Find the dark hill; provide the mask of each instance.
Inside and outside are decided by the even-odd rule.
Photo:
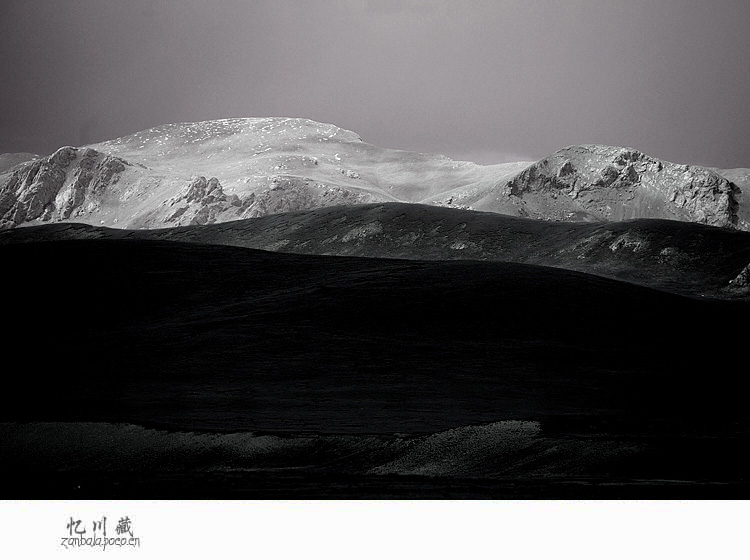
[[[119,230],[76,224],[55,224],[0,232],[0,244],[41,240],[84,239],[144,239],[207,243],[295,253],[433,260],[480,260],[516,262],[549,266],[590,273],[684,294],[730,297],[746,297],[747,291],[737,284],[730,284],[750,262],[750,233],[685,222],[662,220],[639,220],[605,223],[574,223],[550,222],[485,213],[412,204],[385,203],[357,206],[331,207],[217,224],[142,231]]]
[[[403,261],[280,254],[226,246],[138,240],[87,240],[4,245],[0,249],[5,271],[2,288],[7,295],[5,344],[8,363],[20,364],[5,374],[14,381],[3,393],[0,420],[104,421],[166,426],[174,429],[303,431],[369,433],[422,432],[507,419],[534,419],[573,415],[710,424],[719,417],[745,415],[743,372],[737,369],[738,338],[743,336],[748,307],[745,303],[691,299],[566,270],[511,263]]]
[[[273,253],[231,246],[144,239],[90,239],[1,245],[6,386],[0,394],[0,445],[7,474],[0,491],[5,498],[83,499],[348,498],[743,498],[748,496],[742,451],[748,447],[748,423],[742,355],[748,303],[690,298],[564,269],[500,262],[391,260]]]

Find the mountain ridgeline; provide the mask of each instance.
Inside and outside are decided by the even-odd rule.
[[[13,389],[0,392],[0,448],[7,451],[5,497],[70,499],[410,497],[555,498],[747,497],[750,493],[741,453],[750,441],[744,379],[733,349],[742,347],[750,304],[750,218],[743,192],[750,188],[750,169],[719,170],[668,163],[629,148],[588,145],[568,147],[539,161],[482,166],[439,156],[378,148],[337,127],[300,119],[268,118],[167,125],[96,145],[62,148],[43,158],[17,153],[0,159],[0,261],[6,269],[0,288],[17,299],[3,343],[25,363]],[[61,362],[75,358],[74,375],[59,375]]]
[[[750,231],[750,204],[743,201],[743,189],[749,181],[747,169],[723,170],[667,163],[632,149],[593,145],[567,147],[540,161],[510,163],[486,166],[450,160],[444,156],[378,148],[362,141],[358,135],[329,124],[290,118],[248,118],[166,125],[113,140],[79,148],[63,147],[50,156],[28,160],[29,154],[7,156],[8,164],[0,168],[0,228],[7,229],[22,225],[70,221],[121,228],[145,229],[208,224],[325,207],[387,202],[415,203],[483,211],[550,221],[579,222],[603,222],[642,218],[661,218]]]
[[[533,220],[490,213],[402,203],[378,203],[365,205],[328,207],[207,225],[145,230],[129,230],[65,223],[11,229],[0,232],[0,245],[54,241],[91,240],[143,240],[183,242],[241,247],[288,253],[443,261],[456,260],[499,261],[532,264],[578,271],[687,295],[704,295],[733,298],[750,296],[750,283],[747,277],[750,260],[750,233],[686,222],[648,219],[600,223],[568,223]]]

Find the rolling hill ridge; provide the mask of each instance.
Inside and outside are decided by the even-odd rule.
[[[166,125],[82,148],[64,147],[49,156],[22,163],[0,172],[0,228],[60,221],[72,221],[112,227],[140,229],[209,224],[315,208],[383,202],[419,203],[557,221],[614,221],[639,218],[656,218],[687,221],[744,230],[750,229],[750,214],[737,181],[744,182],[743,170],[729,170],[727,179],[720,170],[667,163],[632,149],[595,145],[571,146],[537,162],[519,162],[486,166],[451,160],[443,156],[379,148],[362,141],[357,134],[328,124],[293,118],[247,118]]]
[[[594,274],[682,294],[721,297],[748,297],[750,286],[743,275],[750,260],[750,233],[680,221],[646,219],[617,222],[576,223],[549,222],[489,213],[405,203],[381,203],[365,205],[328,207],[207,225],[148,230],[127,230],[63,223],[0,231],[0,244],[90,239],[171,241],[234,246],[290,253],[427,260],[474,260],[514,262],[550,266]]]

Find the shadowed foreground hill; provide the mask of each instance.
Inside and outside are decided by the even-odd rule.
[[[399,495],[441,495],[431,486],[452,477],[464,484],[500,484],[510,476],[532,487],[531,494],[550,497],[549,480],[573,484],[578,476],[595,481],[669,479],[688,480],[690,485],[741,483],[735,455],[746,446],[747,413],[744,400],[744,372],[737,369],[739,346],[748,311],[746,303],[691,299],[571,271],[512,263],[365,259],[271,253],[236,247],[144,240],[85,240],[3,245],[0,254],[7,271],[1,289],[18,303],[7,317],[6,349],[23,367],[0,399],[0,434],[14,473],[14,496],[40,477],[58,484],[55,496],[68,495],[87,472],[94,474],[93,496],[114,496],[112,480],[125,480],[125,495],[176,495],[226,495],[244,488],[249,495],[297,496],[317,493],[307,485],[323,476],[326,487],[349,488],[345,495],[364,496],[367,484],[409,488]],[[138,435],[122,424],[215,435],[183,444],[164,435]],[[270,432],[275,436],[245,443],[237,460],[232,442],[218,433]],[[167,464],[153,459],[164,445],[178,445]],[[83,448],[77,459],[66,463],[66,440]],[[100,449],[105,444],[126,457],[113,463]],[[693,452],[709,454],[712,460],[685,461]],[[268,476],[253,489],[245,486],[255,476]],[[566,459],[545,460],[556,448]],[[548,476],[536,486],[540,468]]]
[[[521,262],[581,271],[684,294],[747,297],[750,286],[736,279],[750,262],[750,233],[683,222],[662,220],[640,220],[610,223],[561,223],[510,217],[496,214],[401,203],[376,204],[325,208],[203,226],[191,226],[158,230],[134,231],[100,228],[78,224],[56,224],[0,232],[0,243],[18,243],[39,240],[90,239],[147,239],[218,244],[294,253],[433,260],[479,260]]]

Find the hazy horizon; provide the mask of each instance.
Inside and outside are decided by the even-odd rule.
[[[239,117],[290,116],[331,123],[358,133],[366,142],[388,148],[434,153],[485,164],[538,159],[568,145],[592,143],[629,146],[670,161],[724,167],[750,167],[750,113],[744,106],[750,95],[750,80],[745,67],[750,48],[750,5],[740,0],[722,0],[710,4],[693,0],[532,1],[523,0],[454,2],[417,0],[241,1],[210,2],[165,0],[99,1],[8,0],[0,5],[0,152],[50,153],[61,145],[81,145],[118,137],[162,124]]]

